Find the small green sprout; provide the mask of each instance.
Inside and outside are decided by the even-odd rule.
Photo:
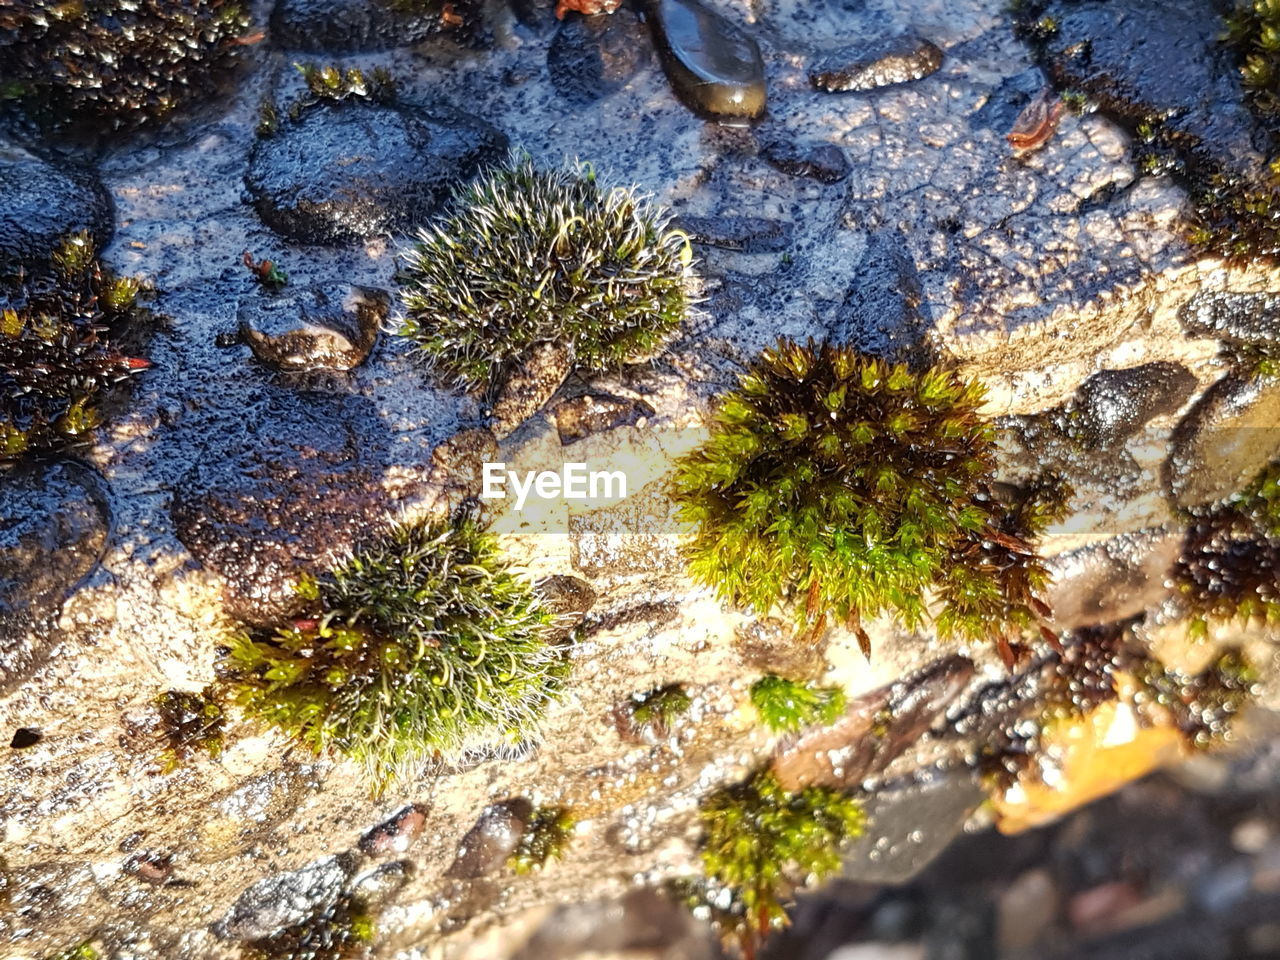
[[[100,955],[89,941],[85,942],[54,955],[48,955],[44,960],[99,960]]]
[[[627,727],[637,737],[648,736],[658,740],[666,739],[674,728],[676,722],[691,706],[692,700],[682,683],[665,686],[639,694],[633,694],[622,708]]]
[[[765,675],[752,685],[750,693],[751,700],[769,731],[789,733],[814,725],[830,725],[843,713],[847,701],[841,688],[799,683],[773,675]]]
[[[163,772],[170,772],[187,762],[199,751],[216,760],[222,754],[224,713],[214,698],[210,689],[197,693],[170,690],[161,694],[153,701],[159,717],[159,732],[166,745],[161,756]]]
[[[364,764],[378,790],[434,756],[456,757],[467,749],[523,740],[531,736],[544,709],[557,695],[567,665],[560,650],[549,642],[551,617],[526,581],[515,576],[501,557],[495,538],[465,519],[456,523],[431,522],[401,526],[322,577],[303,579],[298,591],[307,612],[275,630],[247,629],[233,638],[231,696],[250,714],[271,723],[317,752],[333,748]]]
[[[278,263],[268,259],[256,261],[250,251],[246,250],[242,254],[242,262],[260,285],[277,291],[288,283],[288,276]]]
[[[558,807],[540,807],[535,809],[517,846],[510,856],[508,863],[517,874],[526,875],[542,868],[551,860],[561,859],[571,840],[577,822],[570,809]]]
[[[932,617],[925,600],[931,592],[938,600],[933,619],[941,635],[997,642],[1007,662],[1012,662],[1011,636],[1042,624],[1049,612],[1040,595],[1049,577],[1028,541],[1066,502],[1051,506],[1032,496],[1010,508],[994,496],[994,433],[978,413],[984,394],[982,386],[939,368],[918,372],[837,345],[780,341],[749,367],[737,388],[722,398],[706,443],[678,462],[673,484],[681,518],[696,528],[688,550],[690,574],[727,601],[765,616],[775,605],[790,608],[800,628],[816,635],[831,614],[851,626],[869,655],[869,641],[861,621],[888,613],[914,629]]]
[[[593,371],[647,357],[671,339],[690,303],[692,251],[687,236],[669,226],[669,213],[653,206],[633,189],[601,187],[591,166],[578,163],[547,171],[537,169],[529,156],[517,153],[454,194],[447,216],[418,233],[415,244],[405,256],[399,277],[408,314],[399,332],[415,342],[428,365],[458,385],[492,391],[541,344],[554,343],[567,347],[570,363]]]
[[[787,924],[786,904],[794,890],[814,882],[820,882],[840,872],[840,845],[863,832],[865,818],[860,803],[847,795],[829,788],[809,787],[794,793],[786,791],[769,771],[762,771],[740,784],[716,792],[705,800],[699,812],[704,831],[701,856],[707,885],[703,895],[715,903],[724,935],[737,941],[749,955],[764,937]]]
[[[395,83],[390,73],[384,68],[375,68],[368,78],[360,68],[352,67],[343,70],[335,66],[318,67],[312,64],[295,63],[294,66],[302,76],[312,97],[318,100],[341,100],[353,97],[380,100],[389,100],[395,97]]]

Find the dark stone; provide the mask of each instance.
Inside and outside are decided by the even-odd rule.
[[[484,121],[440,108],[400,107],[353,100],[312,103],[302,108],[298,118],[283,120],[277,133],[259,139],[252,150],[246,185],[262,221],[282,235],[304,243],[341,244],[410,228],[427,220],[439,208],[456,182],[467,179],[483,164],[500,156],[508,144],[505,137]]]
[[[199,562],[225,579],[229,613],[251,623],[271,623],[291,613],[296,603],[292,588],[301,574],[326,570],[357,540],[393,518],[396,504],[380,483],[390,440],[370,401],[355,397],[300,392],[271,396],[260,408],[247,410],[242,420],[207,440],[205,457],[177,483],[171,511],[179,539]]]
[[[833,144],[812,144],[779,138],[768,141],[761,145],[760,156],[773,167],[791,176],[809,178],[825,184],[832,184],[846,179],[851,171],[851,164],[842,150]]]
[[[677,96],[695,113],[714,120],[746,122],[758,119],[764,114],[766,103],[764,63],[757,43],[740,27],[694,0],[647,0],[645,9],[664,70]]]
[[[937,71],[943,62],[943,52],[932,42],[910,34],[875,40],[845,48],[827,56],[812,66],[809,72],[810,82],[815,89],[827,92],[865,91],[891,85],[919,80]]]
[[[634,425],[642,419],[655,415],[654,408],[643,400],[622,398],[606,394],[585,394],[558,402],[552,411],[562,445],[567,446],[588,436],[621,427]]]
[[[5,199],[0,206],[0,278],[15,273],[19,267],[36,268],[47,264],[50,255],[66,236],[88,229],[99,249],[110,241],[114,228],[112,199],[94,173],[81,169],[59,166],[41,159],[14,145],[0,143],[0,195]]]
[[[1063,433],[1095,449],[1105,449],[1120,445],[1154,418],[1175,412],[1188,400],[1197,385],[1197,379],[1180,363],[1156,362],[1137,367],[1118,370],[1105,370],[1091,376],[1081,385],[1071,403],[1059,414]]]
[[[562,22],[548,49],[547,62],[549,72],[557,93],[574,104],[587,104],[608,96],[623,88],[651,59],[651,47],[642,24],[625,10],[614,14],[602,14],[586,17],[571,14]]]
[[[266,938],[283,928],[307,919],[325,906],[335,901],[355,869],[357,859],[348,854],[323,858],[299,869],[276,875],[257,882],[244,891],[223,918],[212,926],[213,932],[223,940],[248,940]]]
[[[260,362],[282,370],[302,370],[319,369],[349,370],[363,362],[371,351],[390,308],[390,297],[385,291],[341,284],[329,284],[286,291],[278,294],[260,293],[242,302],[238,312],[240,336]]]
[[[414,804],[402,809],[386,821],[370,830],[361,837],[358,846],[361,852],[376,856],[405,853],[412,845],[421,833],[426,820],[426,807],[420,804]]]
[[[1053,557],[1046,563],[1052,579],[1045,598],[1053,612],[1053,626],[1064,631],[1122,621],[1159,606],[1170,594],[1166,581],[1183,548],[1184,532],[1158,528],[1124,534]]]
[[[70,460],[0,469],[0,690],[39,663],[39,650],[30,645],[26,635],[45,626],[57,615],[63,602],[96,568],[106,548],[110,529],[110,516],[106,496],[99,478],[87,467]]]
[[[436,33],[445,32],[458,39],[470,39],[479,22],[479,5],[465,0],[415,0],[413,4],[396,3],[391,0],[277,0],[269,21],[272,41],[282,48],[312,52],[332,51],[345,52],[367,52],[414,44]],[[447,19],[443,16],[446,6],[452,16]]]
[[[928,351],[924,342],[929,327],[920,310],[923,297],[915,263],[901,234],[893,230],[880,230],[870,235],[858,272],[858,278],[849,289],[836,315],[832,336],[835,342],[856,348],[860,352],[893,361],[919,365],[927,362]]]
[[[503,869],[508,859],[521,840],[533,812],[532,805],[522,797],[492,805],[485,809],[477,822],[460,841],[455,858],[445,875],[454,879],[476,879]]]
[[[1156,119],[1173,135],[1193,138],[1197,147],[1230,170],[1261,173],[1269,140],[1245,104],[1234,52],[1220,40],[1225,27],[1218,6],[1199,0],[1166,0],[1157,4],[1142,0],[1097,0],[1085,3],[1056,0],[1042,12],[1057,24],[1045,47],[1047,67],[1058,86],[1086,93],[1106,112],[1132,125]]]
[[[940,854],[963,831],[965,823],[976,808],[988,797],[977,771],[958,770],[924,782],[911,784],[901,788],[877,790],[867,798],[864,807],[868,820],[867,829],[841,852],[842,874],[861,883],[898,885],[912,880]]]
[[[1241,490],[1273,459],[1280,455],[1280,383],[1270,378],[1244,379],[1230,374],[1210,387],[1174,431],[1170,454],[1164,465],[1163,480],[1166,493],[1178,507],[1189,508],[1221,500]]]
[[[1180,309],[1179,316],[1182,326],[1189,336],[1215,338],[1241,344],[1261,344],[1272,346],[1280,344],[1280,293],[1233,293],[1214,291],[1198,293]]]
[[[680,215],[676,225],[689,234],[694,242],[724,249],[749,253],[778,252],[789,248],[792,241],[793,229],[790,223],[770,219],[746,216],[702,216]]]

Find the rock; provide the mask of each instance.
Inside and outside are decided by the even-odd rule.
[[[1053,557],[1046,563],[1052,579],[1046,599],[1053,612],[1053,624],[1061,631],[1125,620],[1159,606],[1170,594],[1166,580],[1183,548],[1184,531],[1159,528],[1125,534]]]
[[[517,798],[487,807],[477,822],[461,840],[454,860],[445,875],[454,879],[474,879],[491,874],[503,868],[522,838],[533,811],[532,805],[524,798]]]
[[[483,464],[497,459],[498,445],[492,432],[481,427],[459,432],[436,447],[432,452],[428,483],[442,491],[442,500],[450,509],[481,491],[483,480]]]
[[[567,345],[561,343],[545,342],[535,346],[530,352],[527,360],[509,374],[492,408],[493,431],[498,439],[503,439],[541,409],[560,387],[572,369],[572,363]]]
[[[539,580],[536,585],[536,591],[546,605],[558,616],[573,616],[579,620],[594,606],[598,597],[597,591],[586,581],[580,578],[567,575],[554,575]]]
[[[929,76],[939,69],[943,60],[943,52],[932,42],[909,34],[847,47],[827,56],[810,68],[809,81],[815,89],[826,92],[866,91],[895,84],[910,82]]]
[[[1179,318],[1183,328],[1189,336],[1216,338],[1239,344],[1261,344],[1273,347],[1280,345],[1280,293],[1232,293],[1217,291],[1205,291],[1191,298],[1179,311]]]
[[[70,460],[0,469],[0,690],[20,679],[37,660],[37,652],[27,645],[26,635],[56,616],[63,602],[97,566],[105,550],[110,530],[109,506],[99,478],[87,467]]]
[[[929,327],[921,312],[922,292],[915,265],[900,233],[895,230],[883,229],[870,235],[855,281],[849,288],[837,313],[832,333],[834,341],[892,361],[918,364],[926,360],[928,352],[924,341]]]
[[[743,216],[705,216],[681,215],[678,219],[677,226],[688,233],[694,242],[724,249],[752,253],[777,252],[785,250],[792,244],[792,224],[766,218]]]
[[[996,906],[998,936],[1001,955],[1014,955],[1032,950],[1043,935],[1055,923],[1060,907],[1057,886],[1048,870],[1037,868],[1026,871],[1015,879],[1000,896]]]
[[[1120,445],[1154,418],[1176,412],[1189,398],[1197,385],[1197,379],[1180,363],[1157,362],[1121,370],[1104,370],[1086,379],[1061,417],[1064,433],[1093,449],[1105,449]]]
[[[1166,493],[1178,507],[1191,508],[1223,499],[1241,490],[1268,463],[1280,454],[1280,381],[1263,377],[1248,379],[1229,374],[1209,388],[1174,431],[1169,456],[1164,465],[1162,477]]]
[[[746,122],[763,116],[766,104],[766,90],[763,60],[757,43],[741,28],[695,0],[647,0],[645,8],[664,70],[677,96],[694,112],[713,120]]]
[[[325,857],[298,870],[275,875],[258,882],[246,889],[224,918],[212,926],[214,933],[226,940],[248,940],[266,938],[283,928],[302,921],[336,899],[354,870],[353,858],[347,855]]]
[[[606,394],[585,394],[558,402],[552,410],[562,445],[567,446],[591,435],[625,426],[631,426],[655,414],[654,408],[643,400],[622,398]]]
[[[440,108],[383,105],[368,101],[316,102],[303,107],[296,119],[282,120],[278,132],[258,139],[253,149],[245,182],[261,220],[281,235],[303,243],[342,244],[412,227],[426,221],[441,205],[453,184],[470,176],[482,164],[501,155],[506,147],[506,138],[484,121]]]
[[[901,788],[879,789],[864,802],[869,825],[864,833],[841,852],[842,875],[861,883],[898,885],[912,880],[960,834],[970,815],[987,797],[979,775],[972,771],[962,770]]]
[[[390,297],[385,291],[340,284],[286,290],[280,294],[260,293],[242,302],[238,314],[240,336],[260,362],[281,370],[304,370],[319,369],[350,370],[365,361],[373,347],[390,308]]]
[[[269,22],[271,39],[276,45],[286,49],[313,52],[367,52],[414,44],[435,33],[446,32],[458,39],[468,39],[477,27],[479,12],[476,5],[465,0],[417,0],[412,4],[399,3],[394,0],[276,0]]]
[[[0,142],[0,195],[5,199],[0,211],[0,279],[17,271],[18,266],[38,267],[46,263],[51,253],[66,236],[83,230],[89,231],[99,249],[110,241],[115,226],[111,198],[96,175],[88,170],[60,166],[39,158],[18,146]]]
[[[587,104],[608,96],[623,88],[651,59],[651,47],[642,24],[624,11],[618,14],[600,14],[588,17],[568,16],[561,24],[547,52],[547,66],[557,93],[573,104]]]
[[[359,839],[358,848],[364,853],[376,856],[406,853],[421,833],[426,819],[426,807],[420,804],[414,804],[403,808],[386,821],[367,832]]]
[[[761,147],[759,156],[773,167],[791,176],[809,178],[824,184],[837,183],[847,178],[851,170],[851,164],[841,148],[829,143],[812,144],[789,139],[779,138],[767,141]]]
[[[1044,48],[1048,68],[1059,88],[1081,91],[1100,103],[1103,109],[1133,125],[1154,120],[1178,136],[1191,138],[1200,149],[1231,170],[1261,172],[1268,140],[1246,106],[1234,53],[1219,41],[1225,28],[1218,8],[1201,0],[1171,0],[1154,5],[1141,0],[1080,2],[1057,0],[1042,10],[1056,25]]]
[[[200,563],[225,579],[229,613],[250,622],[271,622],[287,614],[296,602],[291,589],[301,574],[326,569],[358,539],[394,517],[394,504],[381,484],[389,438],[369,402],[361,398],[309,393],[270,396],[261,409],[249,410],[239,427],[210,438],[206,457],[177,482],[171,512],[178,537]]]

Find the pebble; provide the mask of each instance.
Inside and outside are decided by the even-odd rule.
[[[742,28],[695,0],[647,0],[645,10],[665,72],[677,96],[694,112],[709,119],[741,123],[757,120],[764,114],[766,105],[766,85],[763,59],[758,44]]]
[[[587,104],[602,99],[620,90],[652,60],[652,49],[642,24],[626,12],[585,17],[572,15],[562,21],[548,49],[547,67],[557,93],[572,104]]]
[[[642,400],[618,397],[607,394],[585,394],[558,402],[551,411],[556,424],[561,444],[566,446],[592,435],[621,427],[634,425],[643,419],[655,415],[654,407]]]
[[[0,278],[19,266],[37,267],[46,263],[52,251],[70,234],[88,229],[99,249],[110,241],[113,231],[112,200],[95,173],[80,168],[60,166],[39,158],[21,147],[0,141],[0,196],[5,197],[0,209]]]
[[[1102,371],[1091,376],[1083,383],[1061,417],[1064,433],[1091,448],[1105,449],[1120,445],[1155,417],[1175,412],[1189,399],[1197,384],[1196,378],[1181,364],[1170,362],[1156,362],[1132,368]]]
[[[851,171],[850,161],[840,148],[831,143],[815,144],[780,138],[764,142],[759,150],[761,158],[778,170],[791,176],[812,179],[824,184],[833,184],[846,179]]]
[[[747,216],[706,216],[680,215],[676,225],[688,234],[694,242],[723,249],[751,253],[779,252],[788,249],[792,242],[793,228],[791,223],[764,218]]]
[[[454,860],[445,875],[454,879],[475,879],[502,869],[522,838],[533,810],[529,801],[518,798],[487,807],[476,823],[461,840]]]
[[[865,91],[924,78],[939,70],[943,60],[943,52],[932,42],[910,34],[847,47],[822,59],[809,70],[809,80],[815,89],[826,92],[848,92]]]
[[[280,370],[290,371],[320,369],[349,370],[364,362],[370,354],[390,307],[390,297],[385,291],[341,284],[330,284],[276,293],[260,293],[241,302],[238,315],[240,339],[249,346],[258,361]]]

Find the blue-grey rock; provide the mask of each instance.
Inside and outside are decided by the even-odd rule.
[[[562,21],[548,49],[547,66],[557,94],[572,103],[582,105],[602,99],[620,90],[652,60],[652,48],[643,25],[626,10],[613,13],[584,17],[571,14]]]
[[[84,230],[89,231],[98,249],[110,242],[113,230],[113,206],[109,195],[96,175],[87,169],[58,165],[40,158],[20,147],[0,142],[0,195],[4,198],[0,208],[0,279],[24,267],[31,268],[46,264],[52,252],[66,236]]]
[[[929,325],[921,309],[923,296],[916,267],[901,234],[897,230],[883,229],[870,235],[855,281],[849,288],[836,314],[831,333],[834,341],[891,361],[918,364],[924,362],[928,353],[925,340]]]

